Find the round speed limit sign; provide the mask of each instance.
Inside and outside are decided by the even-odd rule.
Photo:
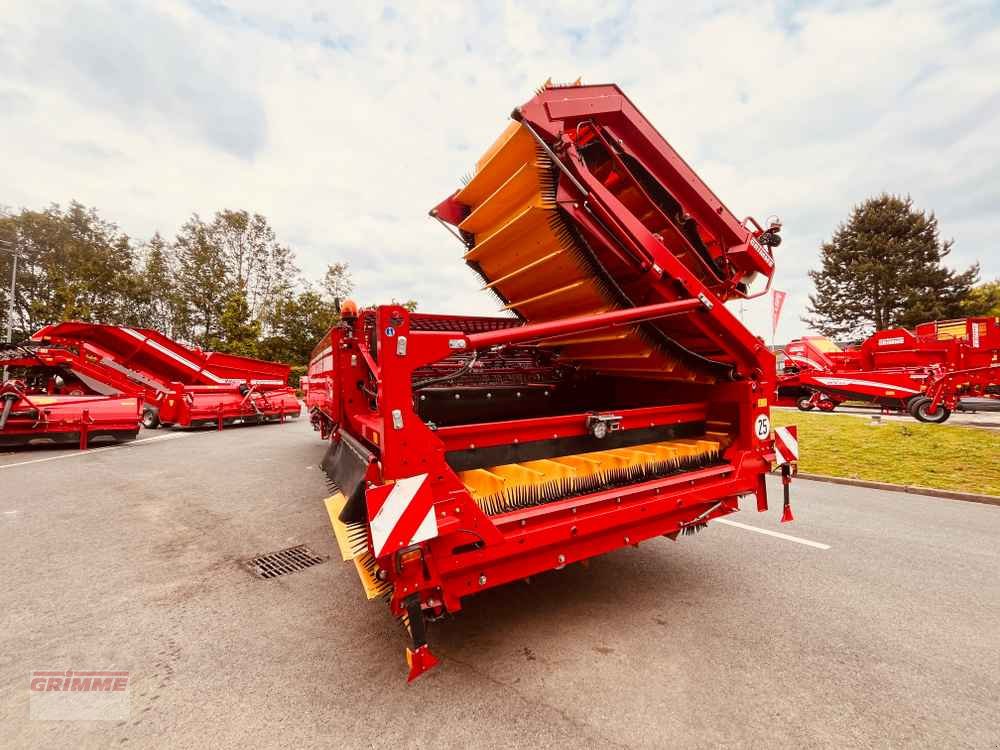
[[[754,431],[757,438],[761,440],[767,439],[770,434],[770,423],[768,415],[764,414],[761,414],[756,417],[754,424]]]

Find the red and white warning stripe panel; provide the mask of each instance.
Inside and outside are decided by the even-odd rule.
[[[797,428],[794,426],[776,427],[774,435],[774,446],[776,462],[780,465],[797,462],[799,457],[799,450],[797,438]]]
[[[437,522],[434,514],[433,501],[427,473],[397,480],[389,487],[387,496],[370,524],[373,551],[376,558],[438,536]]]

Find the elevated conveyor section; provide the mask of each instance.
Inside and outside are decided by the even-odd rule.
[[[42,328],[31,337],[34,342],[51,344],[74,351],[80,359],[115,373],[118,380],[126,380],[141,391],[144,397],[143,422],[149,428],[159,424],[184,426],[233,423],[237,421],[254,423],[298,415],[300,408],[293,391],[287,384],[290,367],[284,364],[188,347],[158,332],[149,329],[74,321],[67,321]]]
[[[544,322],[572,315],[602,313],[617,307],[614,291],[591,266],[582,238],[576,237],[558,210],[556,199],[557,176],[555,166],[523,125],[513,123],[492,148],[470,183],[455,196],[455,200],[469,207],[470,213],[459,225],[460,230],[474,238],[474,245],[465,255],[466,262],[483,276],[486,288],[499,296],[506,308],[529,322]],[[693,378],[695,374],[670,353],[642,335],[640,327],[626,330],[585,334],[553,339],[544,345],[559,348],[563,358],[602,372],[616,374],[626,373],[658,377]]]
[[[769,285],[774,266],[769,247],[780,243],[777,222],[765,230],[751,222],[739,222],[615,86],[548,87],[513,114],[514,119],[477,164],[468,183],[431,212],[437,219],[455,225],[467,247],[465,259],[507,309],[529,324],[703,295],[710,303],[748,295],[755,280]],[[669,323],[651,322],[630,328],[551,338],[540,345],[557,350],[563,360],[606,375],[708,382],[752,366],[752,345],[740,324],[721,326],[680,318]]]
[[[37,342],[49,342],[72,347],[88,352],[103,364],[116,369],[149,388],[163,392],[170,381],[189,385],[221,385],[245,383],[260,386],[286,386],[290,368],[283,364],[216,352],[207,352],[186,346],[154,330],[136,327],[108,325],[78,321],[67,321],[41,328],[31,339]]]

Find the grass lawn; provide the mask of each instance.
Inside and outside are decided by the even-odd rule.
[[[877,427],[870,425],[870,420],[852,416],[774,411],[771,420],[778,426],[797,424],[800,449],[799,467],[802,472],[1000,496],[1000,432],[957,426],[923,424],[916,422],[886,422]]]

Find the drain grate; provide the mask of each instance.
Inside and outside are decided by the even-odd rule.
[[[244,567],[256,577],[262,579],[268,579],[296,572],[312,566],[326,562],[330,556],[314,553],[305,545],[298,545],[283,550],[257,555],[243,562]]]

